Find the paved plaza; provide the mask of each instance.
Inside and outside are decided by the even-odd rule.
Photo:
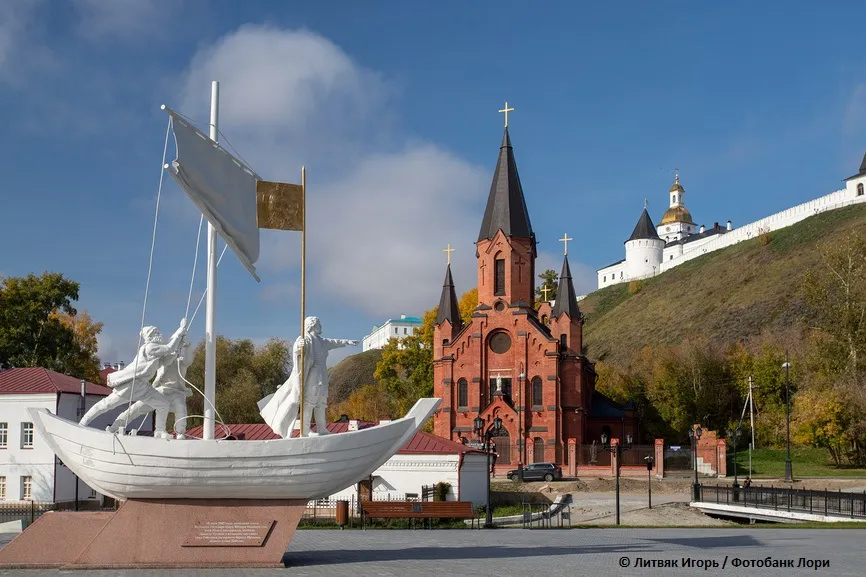
[[[782,575],[789,577],[805,575],[860,576],[864,574],[863,530],[845,529],[596,529],[540,530],[507,529],[489,530],[299,530],[286,554],[290,566],[283,569],[162,570],[88,571],[62,572],[83,577],[98,576],[203,575],[216,577],[242,575],[443,577],[455,575],[477,577],[497,576],[590,575],[594,577],[643,575],[728,575],[737,576]],[[59,573],[55,571],[0,570],[2,576],[26,576]],[[764,561],[791,562],[791,567],[763,567]],[[819,565],[826,561],[830,565],[815,569],[814,561]],[[801,558],[811,563],[797,568]],[[678,566],[659,566],[676,560]],[[691,560],[692,566],[683,567],[684,560]],[[743,567],[739,560],[747,560],[749,567]],[[11,536],[3,535],[0,542],[8,541]],[[719,564],[705,570],[704,565]]]

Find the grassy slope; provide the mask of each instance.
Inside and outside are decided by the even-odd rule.
[[[792,470],[795,478],[808,477],[861,477],[866,476],[866,469],[858,468],[836,468],[829,456],[827,450],[820,448],[792,447],[791,452]],[[759,449],[752,452],[752,475],[757,478],[764,477],[777,478],[785,475],[786,450]],[[743,450],[741,446],[737,454],[738,472],[741,477],[749,476],[749,457],[748,450]],[[733,461],[731,449],[729,447],[729,455]],[[732,469],[728,475],[734,475]]]
[[[610,287],[591,293],[579,304],[587,317],[584,336],[590,358],[617,363],[627,363],[644,345],[676,345],[699,334],[722,343],[797,324],[801,318],[802,301],[798,288],[807,269],[821,265],[818,247],[854,229],[866,235],[866,205],[858,205],[819,214],[787,228],[771,233],[767,245],[760,239],[752,239],[689,261],[661,275],[641,282],[641,290],[631,295],[628,283]]]
[[[344,359],[329,369],[329,405],[343,401],[357,388],[361,386],[375,383],[373,376],[378,363],[381,359],[382,353],[381,349],[373,349],[368,351],[349,356]]]

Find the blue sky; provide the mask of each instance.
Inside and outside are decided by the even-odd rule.
[[[594,287],[594,270],[619,259],[646,197],[654,221],[663,213],[675,167],[679,168],[688,206],[699,225],[732,220],[734,227],[842,187],[841,179],[855,173],[866,147],[866,53],[858,26],[866,14],[863,2],[777,4],[666,2],[585,3],[467,2],[406,3],[115,0],[21,1],[0,3],[0,106],[4,125],[0,246],[0,275],[15,276],[57,270],[82,283],[79,305],[105,324],[99,352],[107,362],[133,357],[141,313],[166,117],[158,108],[163,103],[206,123],[210,80],[221,81],[221,131],[263,178],[297,182],[300,164],[307,165],[310,210],[308,313],[320,315],[327,335],[360,339],[373,325],[403,313],[417,316],[438,302],[447,243],[454,245],[454,278],[461,293],[475,283],[474,246],[501,137],[503,100],[511,104],[510,130],[543,266],[560,267],[562,233],[573,237],[569,255],[580,293]],[[258,285],[229,253],[220,268],[217,327],[230,338],[294,338],[298,332],[298,233],[264,233]],[[199,217],[192,205],[167,178],[161,208],[147,319],[169,333],[185,311]],[[196,318],[191,334],[201,337],[203,317]],[[202,261],[196,281],[196,296],[204,286]]]

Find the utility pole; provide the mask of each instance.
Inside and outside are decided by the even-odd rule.
[[[785,482],[793,482],[791,457],[790,436],[790,402],[789,371],[791,364],[788,359],[788,352],[786,349],[786,362],[782,365],[785,370],[786,382],[786,438],[787,452],[785,466]]]

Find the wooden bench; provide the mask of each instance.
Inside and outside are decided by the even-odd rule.
[[[366,520],[375,518],[382,519],[429,519],[438,518],[461,519],[473,519],[472,526],[477,522],[480,530],[480,519],[474,510],[471,502],[467,501],[360,501],[362,525],[366,529]]]

